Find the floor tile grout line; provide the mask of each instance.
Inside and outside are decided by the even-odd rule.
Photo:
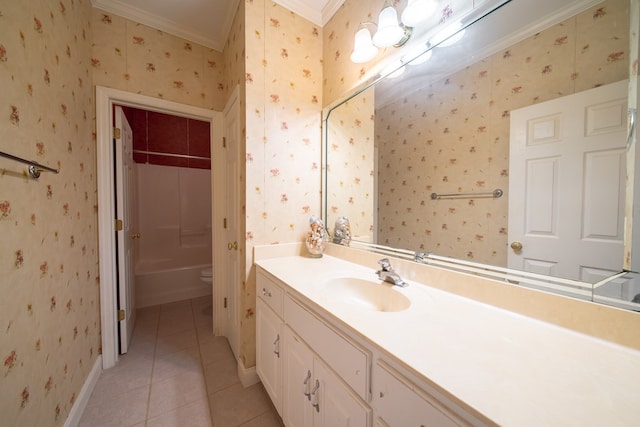
[[[155,367],[157,348],[157,344],[159,328],[161,311],[161,307],[160,305],[156,322],[155,334],[154,345],[151,370],[150,371],[149,385],[145,415],[144,425],[147,426],[149,417],[150,405],[150,401],[153,384],[153,375]]]
[[[205,375],[205,368],[203,360],[202,353],[200,335],[196,322],[195,313],[193,309],[193,300],[191,300],[192,314],[196,335],[197,344],[198,348],[198,353],[200,361],[200,364],[202,379],[204,383],[206,397],[205,402],[208,407],[209,411],[209,415],[212,427],[214,422],[211,411],[212,411],[209,399],[209,387],[208,387]]]

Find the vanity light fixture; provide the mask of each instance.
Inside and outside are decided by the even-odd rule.
[[[358,63],[363,63],[367,62],[375,57],[379,48],[396,47],[400,47],[408,41],[411,35],[412,29],[404,24],[399,23],[397,12],[390,0],[386,0],[378,18],[377,24],[370,21],[361,22],[355,36],[354,43],[354,49],[350,57],[353,62]],[[368,26],[372,25],[377,26],[377,29],[372,37]]]
[[[401,16],[402,23],[408,27],[414,27],[426,20],[434,13],[437,7],[437,3],[433,0],[409,0],[407,5]]]
[[[371,34],[367,26],[368,24],[375,25],[373,22],[368,21],[361,23],[357,32],[356,32],[354,44],[354,49],[350,57],[351,61],[355,63],[364,63],[369,61],[377,55],[378,51],[377,47],[373,45]]]
[[[411,34],[411,29],[403,25],[399,24],[397,12],[390,0],[386,0],[384,5],[378,17],[378,28],[372,39],[375,46],[382,48],[391,47],[391,46],[400,47],[408,40]]]

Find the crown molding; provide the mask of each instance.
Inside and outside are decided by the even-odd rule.
[[[201,32],[188,29],[174,21],[145,11],[127,4],[119,0],[92,0],[91,2],[93,7],[159,30],[221,52],[223,51],[239,2],[239,0],[233,0],[233,4],[227,11],[227,15],[224,20],[224,26],[221,39],[215,39],[208,34]]]
[[[328,0],[328,1],[322,10],[322,14],[323,26],[328,23],[331,18],[333,17],[340,7],[344,4],[345,0]]]
[[[311,0],[273,0],[274,2],[319,26],[322,27],[329,21],[344,2],[346,0],[327,0],[324,6],[320,9],[310,5],[314,2]]]

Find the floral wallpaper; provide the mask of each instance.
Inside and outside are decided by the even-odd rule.
[[[94,84],[210,109],[222,111],[225,105],[224,64],[223,53],[112,14],[93,8],[92,18],[93,40],[93,51],[91,62]]]
[[[93,84],[102,85],[220,111],[236,85],[240,86],[242,137],[246,139],[243,185],[245,246],[243,250],[245,275],[240,302],[241,332],[240,355],[246,368],[255,365],[255,278],[252,274],[252,249],[255,244],[301,241],[308,228],[308,217],[320,212],[321,109],[358,84],[390,52],[382,52],[372,64],[360,65],[349,62],[354,30],[363,17],[376,15],[384,1],[366,2],[347,0],[323,30],[269,0],[245,0],[241,2],[223,54],[91,7],[89,0],[3,2],[0,6],[0,81],[3,91],[0,108],[0,150],[61,168],[60,175],[45,173],[37,181],[26,178],[23,166],[0,158],[0,290],[3,296],[0,306],[0,354],[4,360],[0,389],[2,422],[11,425],[62,425],[100,351],[100,336],[96,182]],[[603,21],[582,19],[595,30],[612,12],[607,8],[599,13]],[[622,62],[616,54],[601,67]],[[589,47],[584,54],[599,57],[598,49]],[[576,40],[575,45],[581,52],[588,41]],[[597,75],[597,66],[579,72]],[[345,127],[359,125],[345,116]],[[359,185],[369,186],[369,178],[362,177]],[[511,60],[525,60],[514,53]],[[575,79],[576,90],[584,80]]]
[[[245,0],[245,51],[246,126],[244,130],[246,137],[246,262],[247,281],[243,285],[240,314],[242,332],[240,351],[245,366],[253,366],[255,362],[255,275],[252,275],[253,245],[260,244],[301,241],[309,226],[308,220],[311,215],[320,215],[320,131],[322,100],[322,29],[269,0]]]
[[[328,200],[326,225],[332,236],[335,230],[335,220],[344,215],[349,219],[352,239],[362,241],[373,241],[374,225],[374,212],[376,199],[374,163],[376,158],[374,146],[375,126],[375,91],[366,91],[332,111],[327,127],[329,145],[328,150],[329,163],[327,167],[327,176]]]
[[[376,120],[375,108],[378,101],[373,90],[368,90],[332,111],[327,122],[328,148],[328,214],[327,225],[331,231],[336,219],[341,216],[348,216],[356,241],[375,241],[377,233],[374,216],[378,199],[374,162],[380,157],[376,154],[378,147],[374,147]],[[389,62],[391,57],[402,51],[412,50],[419,40],[412,39],[401,49],[380,49],[376,58],[365,64],[355,64],[349,59],[353,48],[353,37],[362,21],[375,21],[384,1],[360,2],[347,0],[323,29],[323,100],[325,106],[331,105],[353,91],[357,86],[373,77]],[[437,13],[427,25],[440,25],[440,21],[451,22],[485,1],[462,0],[438,1]],[[408,2],[397,0],[393,2],[400,14]],[[402,171],[395,170],[396,175]]]
[[[2,371],[0,375],[0,424],[15,426],[58,426],[64,423],[88,375],[101,351],[97,233],[96,158],[92,119],[94,106],[91,66],[91,6],[89,0],[32,1],[26,2],[1,2],[0,10],[0,151],[33,160],[60,169],[60,174],[44,172],[37,181],[28,177],[25,165],[0,157],[0,343]]]
[[[379,185],[379,242],[386,244],[435,252],[439,254],[486,263],[506,266],[509,165],[509,112],[514,109],[628,78],[628,0],[608,0],[568,20],[556,25],[441,80],[423,87],[412,86],[400,100],[376,110],[376,141],[378,145],[382,173]],[[430,193],[481,192],[492,191],[497,188],[504,189],[505,195],[499,199],[485,198],[430,200]],[[396,137],[399,133],[405,137],[402,142]],[[417,145],[406,141],[421,141]]]
[[[298,241],[306,231],[309,216],[320,212],[320,127],[322,59],[322,30],[271,1],[247,0],[240,3],[223,54],[96,9],[93,13],[94,39],[92,67],[95,84],[111,87],[221,111],[236,85],[240,85],[241,137],[247,140],[242,153],[246,160],[246,167],[240,178],[245,184],[241,198],[246,216],[242,224],[246,237],[246,246],[241,249],[246,274],[240,298],[240,355],[246,368],[255,365],[255,279],[251,275],[253,244]]]
[[[409,247],[492,264],[506,265],[507,248],[508,170],[509,110],[626,78],[628,63],[628,2],[624,0],[608,0],[570,19],[424,88],[409,82],[404,86],[390,79],[389,90],[399,102],[388,104],[389,97],[376,89],[375,138],[380,169],[384,171],[378,183],[377,204],[379,216],[378,241],[392,246]],[[350,90],[393,52],[381,51],[376,59],[358,68],[347,59],[351,49],[354,15],[359,22],[379,7],[371,4],[372,12],[348,1],[324,28],[325,104],[335,102],[336,93]],[[351,149],[350,145],[361,138],[361,132],[331,140],[331,134],[351,131],[335,116],[345,105],[332,112],[329,122],[329,152],[331,176],[343,162],[341,153]],[[430,193],[491,191],[496,188],[504,189],[505,195],[499,199],[430,200]],[[339,176],[331,178],[341,185],[361,178],[364,165],[342,169]],[[364,195],[360,189],[346,188],[341,198],[346,204]],[[334,201],[329,203],[329,211],[347,208]],[[373,91],[367,90],[349,103],[357,103]],[[407,142],[415,139],[424,142],[417,146]],[[450,7],[456,11],[465,6],[459,3]],[[359,119],[366,123],[370,114],[363,114]],[[422,107],[424,99],[430,99],[429,107]],[[559,62],[566,57],[574,60]]]
[[[378,55],[372,60],[364,64],[353,63],[350,58],[353,48],[354,36],[361,22],[375,21],[386,0],[361,1],[357,0],[346,0],[337,12],[323,28],[323,101],[325,106],[330,105],[358,86],[362,82],[373,76],[390,57],[399,52],[396,48],[379,49]],[[453,20],[456,16],[460,16],[471,9],[487,2],[487,0],[437,0],[438,6],[438,16],[445,16]],[[392,2],[400,15],[407,3],[407,0],[393,0]],[[403,49],[408,50],[419,43],[416,37],[409,40]]]

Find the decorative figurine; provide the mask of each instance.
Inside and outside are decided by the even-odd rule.
[[[324,249],[325,245],[325,228],[323,223],[321,219],[311,216],[309,221],[311,230],[307,234],[306,241],[306,245],[311,257],[314,258],[319,258],[323,256]]]
[[[345,246],[349,246],[351,239],[351,235],[350,224],[349,220],[346,216],[342,216],[337,218],[335,225],[335,227],[333,239],[333,243],[340,244]]]

